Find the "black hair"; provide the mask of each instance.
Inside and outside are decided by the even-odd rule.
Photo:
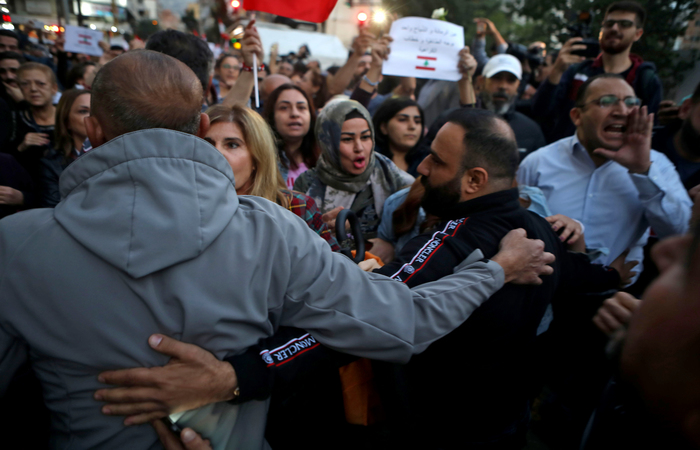
[[[15,52],[7,51],[5,52],[1,52],[0,55],[0,61],[8,59],[12,59],[16,60],[21,64],[27,61],[25,59],[21,54]]]
[[[146,49],[160,52],[179,60],[190,68],[195,74],[201,83],[203,92],[205,92],[209,84],[209,79],[213,58],[213,54],[205,41],[193,35],[184,33],[176,30],[169,29],[158,31],[149,38],[146,45]]]
[[[306,73],[307,69],[306,66],[307,65],[302,62],[299,61],[293,64],[294,73],[292,74],[298,74],[302,76]]]
[[[2,29],[0,29],[0,36],[8,37],[16,39],[18,42],[18,44],[20,40],[18,35],[14,32],[10,30]]]
[[[647,14],[645,9],[642,5],[635,1],[626,0],[613,3],[606,9],[605,16],[612,12],[617,11],[631,12],[636,14],[636,20],[635,24],[637,28],[643,28],[645,23]]]
[[[575,103],[576,107],[581,107],[584,105],[588,89],[591,84],[596,80],[605,78],[612,79],[619,79],[627,82],[623,77],[617,74],[607,73],[596,75],[587,79],[579,88],[576,96]]]
[[[96,65],[92,62],[83,62],[85,63],[74,64],[68,72],[66,76],[66,88],[69,89],[74,88],[79,80],[84,77],[87,67]]]
[[[362,119],[366,121],[366,119],[364,115],[356,109],[354,109],[348,113],[345,117],[345,121],[358,118]]]
[[[458,125],[465,130],[463,145],[462,167],[463,171],[476,167],[484,168],[488,173],[491,179],[506,179],[512,181],[515,177],[519,162],[518,148],[513,133],[509,136],[504,135],[502,126],[509,126],[504,120],[494,113],[483,109],[459,108],[448,115],[447,122]]]
[[[240,66],[240,64],[242,60],[242,58],[238,55],[230,53],[222,53],[216,61],[215,64],[215,69],[219,69],[226,58],[234,58],[238,61]]]
[[[421,118],[421,129],[419,135],[422,139],[424,132],[425,123],[424,114],[422,109],[417,102],[406,97],[394,97],[386,100],[379,106],[373,116],[373,122],[375,130],[375,148],[377,152],[391,159],[394,156],[389,147],[388,135],[381,133],[381,125],[387,123],[403,109],[413,106],[417,107]],[[409,156],[418,151],[420,140],[407,154],[405,159],[410,160]]]

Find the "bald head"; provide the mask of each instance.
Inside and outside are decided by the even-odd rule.
[[[263,81],[261,85],[260,92],[261,97],[263,101],[267,99],[272,92],[278,87],[284,84],[292,83],[290,78],[284,75],[278,74],[273,74],[266,77]]]
[[[178,60],[158,52],[146,50],[138,50],[125,53],[104,66],[98,73],[92,85],[91,115],[98,123],[107,141],[123,134],[134,131],[155,128],[164,128],[194,134],[198,133],[202,101],[202,91],[200,82],[192,70]]]

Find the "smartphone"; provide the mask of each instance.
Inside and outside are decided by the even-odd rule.
[[[486,30],[486,25],[482,22],[477,22],[476,27],[476,34],[479,35],[484,34]]]
[[[600,53],[600,45],[598,41],[590,39],[584,39],[583,41],[575,43],[578,45],[585,45],[587,49],[576,50],[572,51],[571,54],[585,57],[586,58],[596,58]]]

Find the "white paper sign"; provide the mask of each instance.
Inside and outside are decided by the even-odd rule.
[[[456,81],[462,77],[457,68],[459,59],[458,53],[464,46],[464,31],[463,27],[444,21],[413,17],[408,17],[394,21],[391,27],[390,35],[393,39],[391,50],[388,60],[384,62],[382,74],[389,75]]]
[[[81,27],[66,25],[65,28],[65,51],[73,53],[82,53],[94,56],[101,56],[103,52],[98,43],[103,39],[103,32]]]

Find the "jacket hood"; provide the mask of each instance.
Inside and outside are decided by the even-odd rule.
[[[122,135],[80,157],[61,174],[59,185],[62,201],[56,206],[54,214],[57,221],[77,241],[106,261],[134,277],[138,278],[196,257],[204,251],[223,231],[237,210],[238,200],[235,191],[233,173],[225,158],[211,145],[192,135],[166,129],[150,129]]]

